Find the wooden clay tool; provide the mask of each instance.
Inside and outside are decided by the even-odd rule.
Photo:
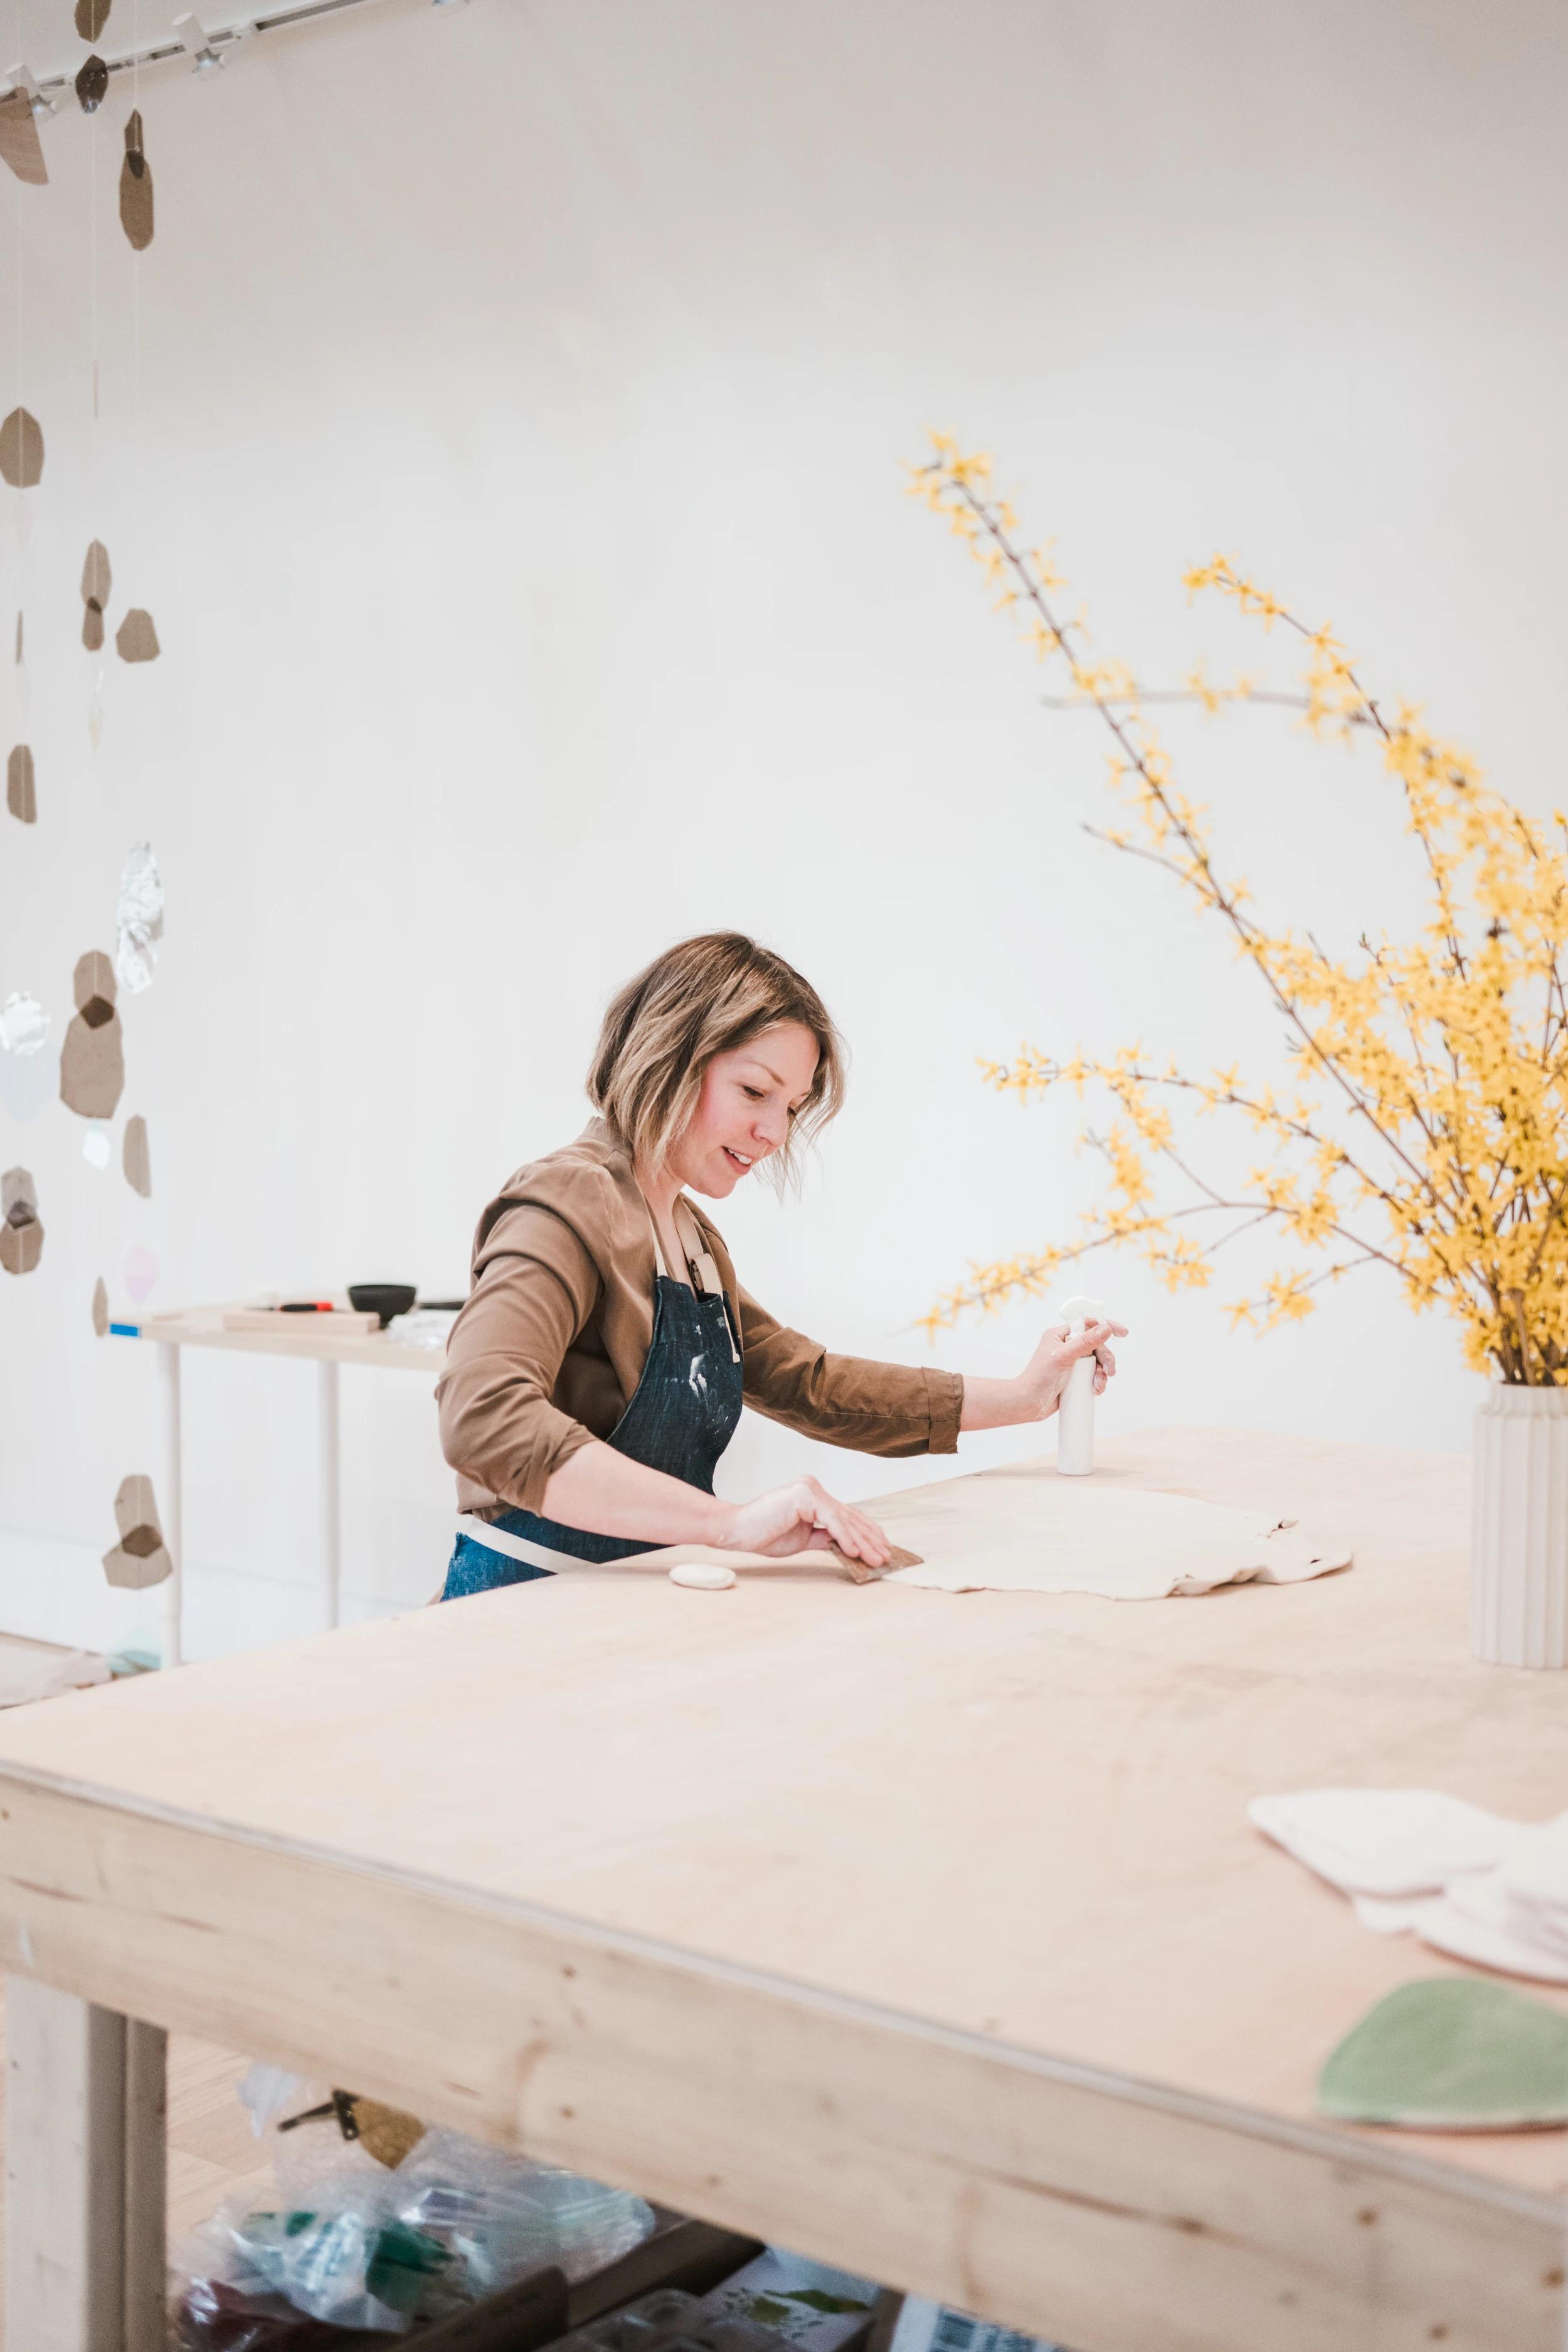
[[[854,1583],[862,1584],[879,1580],[882,1576],[894,1570],[922,1564],[921,1557],[896,1546],[892,1546],[889,1558],[884,1568],[874,1569],[845,1553],[835,1544],[830,1543],[824,1547],[843,1567]]]

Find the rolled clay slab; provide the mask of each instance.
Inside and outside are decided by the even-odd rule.
[[[1014,1483],[1002,1478],[952,1482],[963,1516],[955,1517],[950,1542],[941,1523],[922,1525],[927,1559],[888,1579],[894,1583],[958,1592],[986,1589],[1091,1594],[1131,1601],[1199,1594],[1233,1582],[1299,1582],[1352,1565],[1352,1550],[1342,1543],[1312,1538],[1289,1519],[1112,1484],[1035,1476]]]

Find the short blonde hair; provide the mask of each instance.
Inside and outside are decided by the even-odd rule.
[[[784,1145],[763,1164],[776,1183],[796,1175],[798,1150],[839,1111],[844,1095],[845,1046],[822,1001],[807,982],[784,960],[740,932],[719,932],[688,939],[667,950],[617,993],[606,1012],[587,1082],[587,1093],[620,1143],[645,1167],[658,1168],[688,1125],[696,1108],[707,1066],[718,1054],[740,1047],[785,1022],[807,1027],[817,1042],[818,1059],[810,1091],[793,1118]]]

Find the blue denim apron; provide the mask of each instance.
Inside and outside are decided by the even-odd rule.
[[[655,1314],[652,1339],[637,1387],[606,1443],[629,1458],[711,1494],[714,1470],[739,1422],[742,1400],[742,1364],[726,1299],[711,1255],[704,1249],[690,1262],[694,1287],[668,1276],[656,1235]],[[575,1561],[605,1564],[657,1547],[658,1539],[632,1540],[601,1536],[559,1523],[524,1508],[515,1508],[489,1522],[463,1519],[441,1596],[444,1601],[548,1576]]]

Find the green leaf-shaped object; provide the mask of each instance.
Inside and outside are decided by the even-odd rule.
[[[1341,2119],[1441,2130],[1503,2130],[1568,2123],[1568,2019],[1544,2003],[1487,1981],[1444,1978],[1407,1983],[1378,2002],[1331,2054],[1319,2079],[1319,2110]]]

